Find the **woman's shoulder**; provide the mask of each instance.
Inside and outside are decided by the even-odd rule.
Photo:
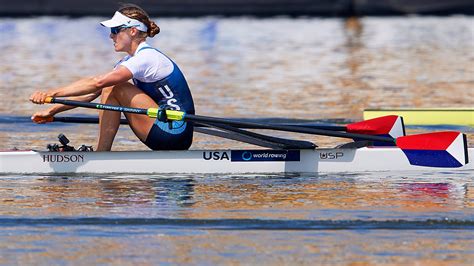
[[[137,51],[133,57],[137,59],[135,60],[157,64],[163,64],[172,63],[171,59],[170,59],[163,53],[158,49],[150,46],[145,46],[143,47],[142,47],[138,50]]]
[[[150,46],[145,46],[141,45],[132,57],[121,64],[129,69],[133,75],[133,77],[144,82],[153,82],[161,79],[165,77],[171,73],[174,69],[174,65],[172,61],[157,49]]]
[[[125,56],[116,63],[115,62],[114,69],[119,65],[120,65],[130,59],[132,57],[129,55],[127,55]]]
[[[159,49],[154,47],[151,45],[147,43],[141,43],[137,48],[136,53],[135,51],[135,56],[140,54],[143,53],[156,53],[163,54]]]

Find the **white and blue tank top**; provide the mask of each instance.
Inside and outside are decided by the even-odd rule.
[[[184,75],[176,64],[159,50],[152,47],[144,41],[138,47],[133,56],[127,56],[117,63],[116,66],[121,65],[127,68],[133,74],[133,81],[136,86],[143,91],[150,97],[160,106],[167,105],[170,109],[182,111],[187,113],[194,114],[195,110],[192,96]]]

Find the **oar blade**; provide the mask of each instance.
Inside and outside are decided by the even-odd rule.
[[[397,138],[405,135],[405,130],[403,121],[402,117],[394,115],[388,115],[390,116],[385,116],[371,119],[349,124],[347,126],[347,132],[354,133],[370,135],[389,136],[393,138]]]
[[[454,168],[461,167],[469,162],[467,147],[467,140],[465,134],[453,131],[448,131],[444,132],[439,132],[422,134],[406,136],[397,138],[396,144],[405,154],[412,165],[415,165],[431,167],[437,167]]]
[[[405,129],[403,120],[402,116],[390,115],[389,116],[385,116],[371,119],[349,124],[346,126],[347,132],[361,134],[378,136],[389,137],[395,139],[402,136],[405,136]],[[394,143],[384,142],[380,142],[376,141],[372,143],[375,146],[394,146]],[[355,139],[356,142],[361,139]]]

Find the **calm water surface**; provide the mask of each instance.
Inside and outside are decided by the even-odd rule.
[[[11,265],[38,264],[263,264],[378,264],[470,265],[474,259],[474,172],[445,171],[436,173],[381,173],[314,175],[199,175],[173,176],[0,176],[0,264]],[[342,118],[356,120],[362,118],[362,109],[370,107],[465,107],[474,106],[474,30],[472,17],[455,16],[446,18],[418,17],[388,18],[365,18],[358,20],[303,18],[298,19],[278,18],[267,19],[233,18],[158,19],[163,32],[149,42],[175,59],[186,74],[194,95],[197,113],[227,117],[282,117],[312,119]],[[26,118],[42,107],[27,103],[27,98],[35,89],[60,86],[81,77],[108,71],[121,56],[114,53],[107,31],[96,23],[104,18],[46,18],[0,19],[0,94],[0,149],[21,148],[43,149],[47,143],[54,143],[59,132],[65,133],[75,145],[96,143],[97,129],[95,125],[32,125]],[[243,148],[247,145],[196,134],[192,148]],[[146,149],[124,126],[117,135],[114,150],[137,150]],[[277,133],[282,136],[313,140],[321,146],[334,146],[344,140]],[[440,130],[445,128],[409,128],[409,133]],[[472,147],[474,132],[472,128],[454,128],[466,132]],[[73,110],[73,114],[97,115],[95,111]]]
[[[76,176],[64,178],[55,176],[4,177],[0,182],[0,215],[2,262],[6,264],[57,263],[137,263],[150,262],[189,263],[300,264],[357,262],[378,264],[446,262],[456,264],[468,264],[474,257],[474,201],[472,173],[446,173],[416,175],[405,173],[350,175],[258,175],[234,176],[222,175],[192,176],[120,176]]]

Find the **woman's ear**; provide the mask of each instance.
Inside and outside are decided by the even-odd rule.
[[[130,32],[131,36],[135,37],[136,36],[139,34],[139,30],[134,27],[132,27],[131,29],[130,27]]]

